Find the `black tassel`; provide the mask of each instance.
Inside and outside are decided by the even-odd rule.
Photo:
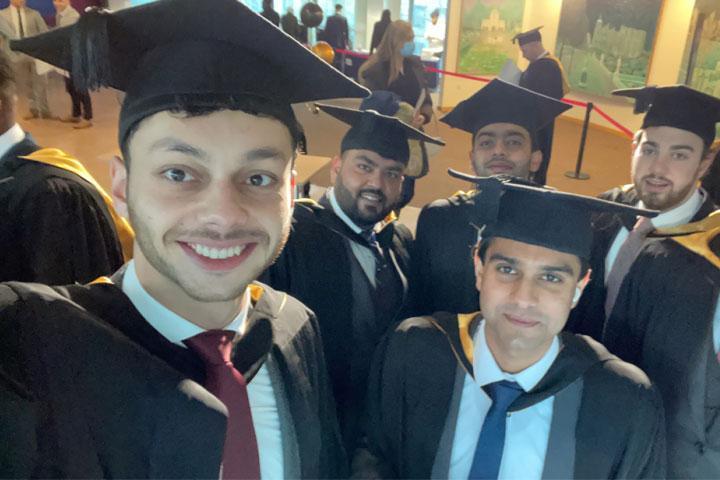
[[[111,81],[111,69],[109,53],[108,21],[110,16],[108,11],[97,8],[89,9],[80,19],[73,30],[71,38],[72,62],[72,79],[78,90],[85,89],[95,90],[101,87],[109,86]]]

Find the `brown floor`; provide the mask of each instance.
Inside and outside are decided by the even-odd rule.
[[[630,140],[616,133],[600,128],[590,128],[586,145],[583,172],[590,174],[590,180],[576,180],[565,177],[564,172],[574,170],[581,130],[581,125],[572,120],[560,119],[556,124],[552,159],[549,172],[548,183],[561,190],[590,195],[595,195],[612,187],[629,181],[630,163]],[[21,125],[32,134],[41,146],[61,148],[80,159],[103,186],[109,186],[109,159],[118,152],[117,139],[117,117],[120,101],[117,93],[106,90],[92,94],[95,113],[94,127],[83,130],[74,130],[70,124],[46,120],[20,121]],[[470,141],[468,134],[435,122],[429,125],[428,132],[446,139],[447,146],[431,159],[430,173],[417,183],[415,197],[411,205],[419,207],[435,199],[448,196],[457,190],[468,188],[465,184],[449,177],[446,173],[447,167],[469,172],[468,152]],[[314,155],[331,157],[336,152],[344,129],[323,114],[315,115],[305,105],[295,109],[306,130],[309,152]],[[70,114],[70,100],[59,77],[53,77],[50,83],[50,105],[56,115],[63,116]],[[329,181],[328,167],[325,167],[312,177],[315,184],[326,185]],[[26,114],[25,103],[21,98],[19,118]]]

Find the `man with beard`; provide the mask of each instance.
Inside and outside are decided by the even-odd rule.
[[[316,313],[319,322],[338,409],[341,429],[348,452],[353,450],[358,434],[358,422],[363,410],[370,359],[379,339],[395,321],[403,318],[400,313],[406,305],[410,261],[408,251],[412,238],[410,231],[390,216],[401,195],[403,176],[409,157],[408,139],[443,144],[391,115],[398,110],[397,97],[390,92],[379,91],[363,101],[359,110],[323,105],[318,107],[351,127],[341,141],[341,154],[332,159],[331,170],[333,185],[317,204],[305,203],[296,205],[292,232],[285,248],[278,260],[266,273],[267,283],[300,299]]]
[[[352,463],[355,478],[468,478],[473,479],[608,478],[663,478],[665,458],[663,421],[661,400],[643,372],[612,355],[593,339],[560,332],[588,280],[587,263],[592,243],[591,212],[603,211],[615,215],[653,214],[611,202],[503,181],[497,178],[473,178],[460,174],[464,179],[477,181],[486,195],[486,206],[491,207],[490,194],[495,197],[495,220],[486,215],[483,236],[473,254],[476,277],[474,283],[480,294],[481,312],[457,315],[445,312],[405,320],[383,340],[374,357],[369,381],[366,448],[358,450]]]
[[[253,281],[278,255],[289,231],[292,205],[292,167],[300,131],[290,104],[322,98],[363,96],[368,93],[236,0],[167,0],[113,13],[92,11],[74,25],[15,43],[16,49],[74,73],[78,86],[107,85],[126,92],[119,119],[119,140],[124,158],[112,161],[112,192],[117,206],[135,228],[134,260],[112,277],[88,284],[53,288],[36,284],[10,283],[0,286],[0,405],[0,439],[26,448],[0,446],[0,477],[95,478],[310,478],[343,476],[346,466],[316,321],[307,308],[287,295]]]
[[[613,94],[635,99],[636,112],[646,112],[641,128],[634,137],[631,173],[633,184],[616,188],[602,194],[601,198],[617,202],[658,210],[662,213],[651,221],[636,222],[632,220],[624,224],[614,217],[599,215],[595,222],[596,234],[590,263],[594,274],[585,294],[568,322],[568,329],[576,333],[586,334],[601,340],[606,318],[610,315],[627,275],[632,273],[633,262],[650,232],[656,228],[670,228],[701,220],[717,208],[698,182],[711,166],[713,156],[710,148],[715,137],[715,125],[720,119],[720,100],[682,85],[619,90]],[[666,281],[675,281],[669,276]]]
[[[507,175],[527,179],[539,168],[542,157],[537,141],[536,132],[570,107],[564,103],[497,79],[463,102],[441,120],[453,127],[461,129],[473,135],[469,158],[472,169],[478,176]],[[471,260],[471,248],[478,240],[478,229],[482,227],[483,192],[472,191],[467,193],[461,192],[447,199],[436,200],[423,208],[418,219],[413,254],[413,279],[411,283],[414,314],[422,315],[440,311],[467,313],[478,310],[478,298],[473,287],[474,273]]]

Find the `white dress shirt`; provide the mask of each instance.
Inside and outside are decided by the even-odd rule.
[[[350,240],[350,246],[354,256],[358,261],[373,287],[375,287],[376,258],[374,253],[366,246]],[[328,189],[327,194],[331,207],[336,215],[355,233],[361,234],[363,230],[352,221],[343,210],[337,201],[332,187]]]
[[[467,479],[469,475],[482,426],[492,402],[482,387],[488,384],[504,380],[516,382],[527,392],[536,386],[548,371],[559,353],[559,339],[555,337],[545,355],[535,364],[516,374],[510,374],[502,371],[495,360],[487,344],[485,334],[485,320],[478,327],[473,340],[474,345],[473,362],[474,378],[466,374],[459,409],[450,462],[449,478]],[[504,447],[498,479],[540,479],[543,472],[552,419],[554,398],[550,397],[525,409],[508,414]]]
[[[263,365],[247,387],[253,422],[258,444],[261,476],[264,479],[282,479],[284,474],[283,449],[280,421],[275,394],[267,367]],[[176,314],[155,300],[142,286],[137,276],[133,260],[128,265],[123,279],[122,290],[149,324],[171,342],[184,347],[184,340],[206,331]],[[225,329],[238,332],[238,336],[244,334],[248,314],[251,303],[249,290],[245,291],[242,310]]]
[[[18,9],[11,5],[9,6],[16,38],[20,38],[20,26],[18,19]],[[20,10],[20,15],[22,19],[23,29],[25,36],[28,36],[28,26],[27,19],[25,13],[25,7]]]
[[[0,158],[6,154],[13,146],[25,139],[26,134],[16,122],[14,125],[0,136]]]
[[[674,208],[660,214],[656,217],[650,220],[655,228],[672,227],[684,224],[689,223],[701,207],[704,201],[704,193],[697,189],[686,201]],[[605,262],[605,283],[623,243],[629,235],[629,230],[623,226],[616,236],[608,252]],[[640,208],[646,208],[641,201],[636,206]]]

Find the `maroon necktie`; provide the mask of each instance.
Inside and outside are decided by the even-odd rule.
[[[605,318],[609,318],[611,314],[622,284],[624,279],[638,255],[642,247],[647,236],[654,228],[650,218],[646,217],[639,217],[635,225],[621,246],[607,278],[607,292],[605,304]]]
[[[260,475],[259,455],[247,390],[247,385],[243,376],[233,365],[231,359],[232,343],[235,333],[221,330],[210,330],[183,341],[186,345],[199,355],[205,363],[207,372],[205,388],[221,400],[228,410],[228,419],[222,466],[222,479],[259,479]]]

